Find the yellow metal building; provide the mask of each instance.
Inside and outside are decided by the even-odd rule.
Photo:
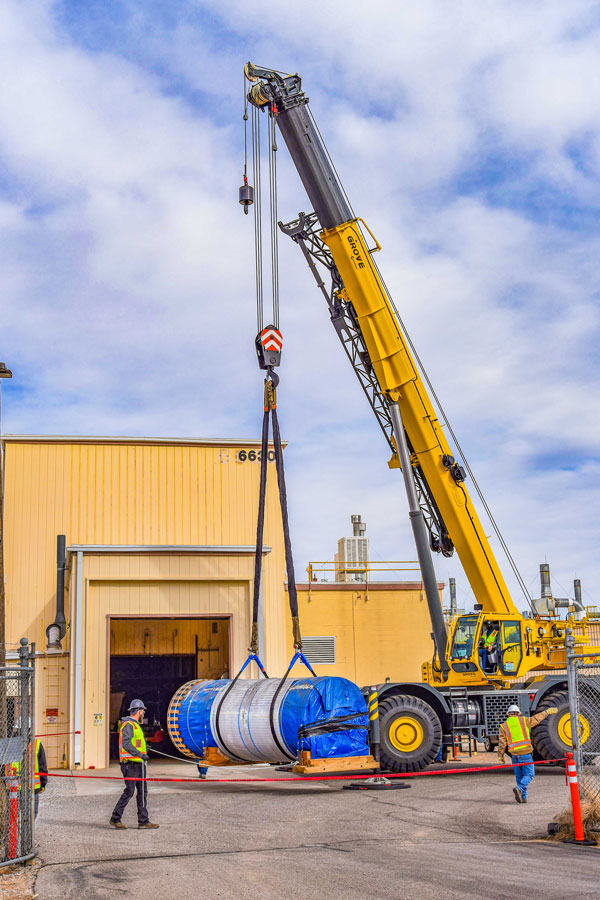
[[[303,641],[318,674],[338,675],[349,679],[362,686],[390,681],[421,681],[421,663],[431,659],[433,650],[430,621],[425,593],[421,582],[378,582],[346,584],[320,582],[316,584],[298,584],[299,613],[303,631]]]
[[[150,690],[157,699],[156,725],[174,689],[191,678],[235,674],[246,657],[250,630],[259,471],[258,442],[228,440],[7,436],[3,438],[5,487],[4,516],[7,640],[16,646],[23,635],[37,644],[36,726],[44,741],[50,766],[104,767],[114,751],[110,736],[124,703]],[[302,628],[318,674],[343,674],[361,684],[388,678],[419,679],[420,663],[431,656],[430,625],[420,583],[369,585],[367,597],[358,585],[304,585],[298,590]],[[282,674],[290,657],[290,635],[281,522],[273,463],[269,466],[260,625],[262,654],[269,673]],[[45,630],[56,618],[57,535],[66,535],[67,555],[65,601],[67,632],[58,651],[49,651]]]

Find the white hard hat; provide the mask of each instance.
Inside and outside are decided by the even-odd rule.
[[[511,704],[508,708],[507,713],[520,713],[521,711],[518,705],[514,704]]]

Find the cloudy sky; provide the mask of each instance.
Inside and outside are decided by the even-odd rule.
[[[2,308],[0,355],[15,373],[3,386],[3,429],[15,433],[254,437],[260,432],[262,382],[254,357],[255,314],[252,223],[236,202],[243,162],[242,65],[246,61],[301,74],[313,110],[355,209],[384,245],[379,261],[393,296],[527,583],[537,595],[539,562],[550,562],[558,596],[571,592],[573,576],[581,577],[587,603],[596,603],[600,566],[599,399],[600,3],[562,0],[376,0],[351,8],[337,0],[306,0],[301,4],[229,0],[4,0],[0,28],[0,292]],[[375,560],[414,559],[400,475],[388,470],[386,446],[328,320],[326,309],[297,247],[281,241],[281,324],[286,342],[280,399],[297,567],[301,572],[309,559],[330,559],[354,511],[366,519]],[[278,213],[286,221],[307,208],[307,199],[281,145]],[[460,599],[469,605],[469,587],[457,561],[438,560],[439,577],[457,576]]]

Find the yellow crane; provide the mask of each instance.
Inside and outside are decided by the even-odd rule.
[[[455,733],[464,731],[493,745],[509,705],[517,703],[525,715],[556,705],[560,714],[548,718],[534,733],[536,753],[544,759],[558,758],[570,745],[570,726],[565,675],[542,674],[566,665],[565,628],[571,626],[578,644],[588,646],[587,621],[582,607],[573,610],[566,622],[551,615],[521,614],[512,599],[468,491],[465,468],[456,461],[422,377],[415,355],[374,259],[374,253],[381,249],[367,225],[354,214],[311,112],[299,75],[287,75],[247,63],[243,72],[250,85],[246,100],[256,109],[264,111],[279,128],[314,210],[280,228],[298,244],[329,306],[331,320],[391,449],[390,467],[401,469],[408,500],[410,517],[431,618],[435,648],[434,658],[422,664],[422,682],[379,685],[383,766],[394,771],[409,771],[422,768],[453,743]],[[449,556],[456,550],[476,599],[475,613],[454,617],[448,633],[442,612],[431,551]],[[246,180],[239,193],[246,212],[253,197]],[[323,268],[331,275],[330,288],[321,278]],[[586,720],[583,733],[596,726]]]

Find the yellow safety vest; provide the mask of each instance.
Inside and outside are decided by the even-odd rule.
[[[34,791],[38,791],[41,787],[41,778],[39,768],[39,750],[41,742],[36,738],[34,748]],[[14,762],[7,765],[7,772],[8,776],[14,778],[20,777],[21,771],[21,762]],[[20,790],[21,786],[19,782],[18,789]]]
[[[487,649],[495,642],[498,635],[498,631],[496,630],[488,634],[484,639],[484,648]]]
[[[530,730],[524,717],[520,716],[510,716],[501,726],[507,738],[507,747],[509,754],[513,754],[514,752],[523,751],[531,749]]]
[[[123,762],[142,762],[142,756],[138,755],[134,756],[127,752],[123,746],[122,734],[124,726],[131,723],[133,730],[132,745],[136,747],[140,754],[146,754],[146,743],[144,734],[142,729],[137,720],[127,719],[120,724],[119,733],[119,759]]]

